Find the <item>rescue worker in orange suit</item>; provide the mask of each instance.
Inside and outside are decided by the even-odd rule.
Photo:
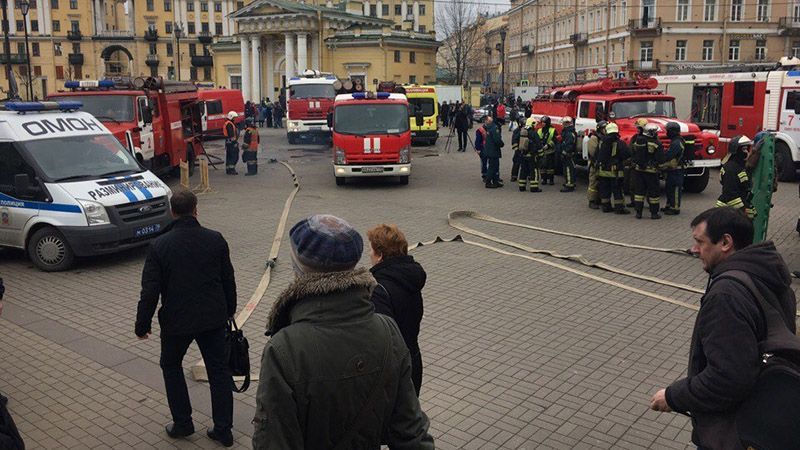
[[[225,139],[226,158],[225,159],[226,174],[231,175],[238,175],[236,168],[239,158],[238,137],[239,131],[234,121],[239,116],[234,110],[227,113],[227,119],[223,127],[223,131]]]
[[[720,171],[722,188],[722,192],[716,202],[716,207],[731,207],[737,209],[743,209],[749,218],[754,218],[755,210],[752,206],[752,186],[746,167],[746,160],[752,149],[753,141],[746,136],[739,135],[731,139],[728,148],[728,156]]]
[[[680,134],[680,125],[675,122],[668,122],[666,126],[667,138],[671,141],[665,157],[666,161],[661,167],[665,172],[665,185],[667,205],[663,210],[664,214],[669,215],[678,215],[680,212],[681,199],[684,179],[684,153],[686,145],[683,138]]]
[[[571,192],[575,190],[575,170],[574,157],[576,152],[577,136],[572,118],[567,116],[562,119],[562,129],[560,146],[563,170],[565,180],[562,188],[559,192]]]
[[[600,205],[600,200],[597,177],[598,168],[597,161],[597,152],[600,146],[602,139],[605,134],[606,121],[602,120],[596,124],[596,129],[591,131],[587,143],[588,164],[589,170],[587,196],[589,201],[588,205],[590,209],[599,209]]]
[[[651,219],[660,219],[660,198],[659,167],[664,161],[664,152],[663,145],[657,137],[658,125],[649,123],[643,126],[643,130],[631,140],[632,164],[631,175],[633,179],[634,189],[634,206],[637,219],[641,219],[646,195],[651,215]]]
[[[614,212],[618,214],[630,214],[629,210],[625,209],[623,190],[624,168],[625,161],[631,157],[629,147],[620,139],[618,125],[612,122],[607,124],[605,128],[606,134],[603,139],[597,154],[598,172],[598,186],[600,193],[600,198],[603,212]]]
[[[537,135],[539,143],[539,158],[541,162],[540,167],[542,175],[542,184],[554,185],[555,167],[556,131],[551,125],[551,119],[547,116],[541,117],[542,127],[537,131]]]
[[[257,158],[257,153],[260,140],[258,130],[255,126],[255,120],[252,118],[247,118],[247,127],[243,136],[243,144],[242,161],[246,163],[247,169],[245,176],[249,176],[256,175],[258,171]]]
[[[529,117],[520,131],[520,138],[518,146],[520,153],[520,168],[518,182],[518,187],[521,192],[525,192],[530,184],[530,192],[542,192],[539,187],[540,177],[540,173],[538,165],[538,138],[535,131],[536,121],[534,117]]]

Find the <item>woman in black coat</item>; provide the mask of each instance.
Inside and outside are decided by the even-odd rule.
[[[423,312],[423,301],[421,291],[426,281],[426,273],[420,264],[407,254],[408,243],[402,232],[394,225],[381,224],[368,231],[367,235],[370,242],[370,256],[373,266],[370,270],[378,283],[372,294],[371,299],[375,306],[375,312],[386,315],[394,319],[398,326],[411,356],[412,370],[412,380],[418,397],[422,379],[422,360],[418,342],[418,338]]]
[[[454,122],[454,127],[457,133],[459,145],[458,152],[465,152],[469,141],[467,131],[469,127],[469,118],[464,104],[461,104],[455,115]]]

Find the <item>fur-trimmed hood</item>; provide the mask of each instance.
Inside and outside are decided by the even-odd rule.
[[[365,290],[367,302],[369,298],[369,294],[377,283],[368,268],[359,268],[351,271],[318,273],[310,273],[299,276],[281,293],[275,302],[268,317],[266,335],[273,335],[292,322],[291,312],[301,299],[316,298],[331,296],[348,290],[361,288]]]

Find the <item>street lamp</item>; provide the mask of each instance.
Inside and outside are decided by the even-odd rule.
[[[505,51],[504,46],[507,34],[506,30],[504,29],[500,31],[501,44],[500,45],[501,71],[501,99],[505,100]]]
[[[27,67],[28,95],[28,100],[32,102],[33,96],[32,78],[31,71],[31,67],[29,45],[28,38],[27,15],[29,13],[30,5],[30,0],[22,0],[20,3],[20,7],[23,17],[25,45]]]
[[[177,63],[176,65],[177,69],[177,73],[176,77],[179,82],[181,78],[181,74],[180,72],[181,68],[180,64],[181,62],[180,41],[181,35],[183,30],[177,22],[174,22],[173,29],[174,35],[176,40],[177,58]]]

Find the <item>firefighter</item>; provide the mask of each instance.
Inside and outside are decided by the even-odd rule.
[[[246,119],[247,127],[244,132],[243,139],[244,148],[242,154],[242,161],[246,163],[247,167],[247,172],[244,176],[249,176],[256,175],[258,171],[257,157],[257,153],[260,141],[258,130],[255,126],[255,121],[251,118]]]
[[[598,185],[603,212],[614,212],[618,214],[630,214],[629,210],[625,209],[623,192],[624,168],[625,161],[630,158],[630,151],[628,147],[620,138],[617,124],[612,122],[605,126],[605,135],[597,152],[598,174]]]
[[[512,148],[513,152],[512,163],[512,168],[510,180],[512,182],[517,181],[519,172],[521,155],[519,146],[521,133],[525,125],[525,120],[523,117],[519,117],[516,122],[518,126],[514,130],[512,134]]]
[[[731,139],[728,148],[728,156],[720,171],[722,188],[722,192],[716,202],[716,207],[732,207],[738,209],[743,209],[749,218],[753,219],[755,215],[755,210],[752,206],[752,189],[751,181],[746,168],[746,160],[752,150],[753,142],[746,136],[739,135]]]
[[[646,195],[652,219],[660,219],[660,198],[659,167],[664,161],[664,151],[663,146],[657,136],[658,128],[656,124],[647,123],[641,133],[637,134],[631,141],[633,190],[634,194],[634,206],[637,219],[641,219]]]
[[[600,144],[605,133],[606,121],[602,120],[596,124],[596,129],[590,132],[590,136],[587,144],[588,162],[588,166],[589,170],[587,195],[590,209],[599,209],[600,205],[600,199],[598,187],[597,173],[598,169],[596,157]]]
[[[665,173],[665,185],[667,205],[663,210],[664,214],[669,215],[678,215],[680,211],[685,166],[684,155],[685,143],[680,134],[680,125],[675,122],[668,122],[666,126],[667,138],[670,139],[670,144],[665,156],[665,163],[661,166]]]
[[[542,125],[537,132],[539,147],[538,156],[539,154],[539,168],[542,175],[542,184],[554,185],[555,166],[556,134],[556,130],[551,125],[551,119],[547,116],[542,116],[541,121]]]
[[[562,126],[560,149],[562,160],[564,178],[565,178],[564,184],[560,192],[571,192],[575,190],[575,169],[574,158],[576,150],[577,140],[577,136],[572,118],[567,116],[562,119]]]
[[[520,153],[520,169],[518,181],[519,190],[524,193],[530,185],[530,192],[542,192],[539,186],[540,180],[540,173],[538,165],[538,156],[537,152],[538,144],[538,137],[535,131],[536,121],[535,117],[529,117],[526,121],[523,128],[520,133],[520,141],[519,145]]]
[[[238,129],[234,121],[239,116],[234,110],[227,113],[227,119],[223,127],[223,130],[225,139],[226,157],[225,161],[226,169],[226,174],[231,175],[237,175],[236,166],[239,158],[238,137]]]
[[[626,206],[631,207],[635,207],[635,195],[634,166],[634,161],[629,160],[624,169],[625,176],[623,184],[624,193],[630,196],[630,201]],[[638,118],[634,123],[638,134],[633,136],[635,137],[640,135],[645,136],[645,128],[649,121],[645,118]],[[631,147],[631,151],[633,154],[633,150]]]

